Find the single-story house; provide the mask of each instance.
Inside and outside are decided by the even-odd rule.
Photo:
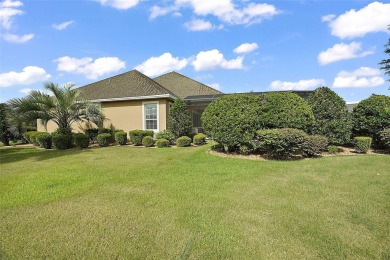
[[[136,129],[152,130],[158,132],[166,129],[170,105],[178,98],[183,99],[187,104],[188,109],[192,115],[194,131],[198,133],[202,131],[200,118],[202,113],[208,104],[217,98],[226,94],[197,81],[175,72],[171,72],[152,79],[136,70],[133,70],[128,72],[95,82],[78,88],[84,98],[93,102],[99,102],[107,119],[106,126],[111,125],[117,129],[121,129],[127,132]],[[293,91],[305,99],[311,91]],[[51,132],[55,130],[57,125],[50,121],[47,127],[47,131]],[[44,127],[38,123],[38,131],[45,131]],[[80,131],[81,126],[74,126],[74,131]],[[256,95],[261,94],[261,92],[250,92]]]

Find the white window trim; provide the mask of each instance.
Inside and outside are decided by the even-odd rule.
[[[159,120],[160,122],[159,113],[160,115],[159,110],[160,110],[159,101],[144,101],[146,102],[142,102],[142,122],[143,130],[152,130],[157,133],[158,132],[159,132],[160,127]],[[145,108],[145,104],[157,104],[157,129],[146,129],[145,109]]]

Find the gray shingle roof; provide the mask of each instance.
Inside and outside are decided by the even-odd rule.
[[[145,96],[158,95],[162,95],[167,94],[174,95],[173,93],[162,86],[158,83],[136,70],[133,70],[128,72],[111,77],[97,82],[86,85],[77,89],[81,91],[83,96],[89,100],[108,99],[115,98],[134,97]]]
[[[155,81],[173,93],[178,97],[182,99],[188,96],[205,95],[221,94],[223,93],[199,82],[180,74],[176,72],[171,72],[166,74],[165,74],[158,77],[154,78],[154,82]]]

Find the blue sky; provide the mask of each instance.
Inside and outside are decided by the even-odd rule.
[[[43,82],[49,81],[61,84],[73,82],[79,87],[135,68],[153,78],[173,70],[228,93],[235,92],[314,89],[322,85],[329,86],[348,102],[360,101],[374,94],[390,95],[388,78],[378,68],[378,62],[385,58],[384,47],[390,36],[387,26],[390,22],[390,3],[359,0],[338,1],[326,0],[297,1],[209,0],[164,0],[160,1],[124,0],[67,1],[1,0],[0,8],[0,103],[13,98],[25,96],[29,91],[42,89]]]

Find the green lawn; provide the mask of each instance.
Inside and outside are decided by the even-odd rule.
[[[0,259],[210,259],[345,259],[390,259],[390,155],[340,156],[298,161],[257,161],[218,157],[206,153],[207,147],[152,149],[128,147],[112,147],[96,149],[61,151],[14,147],[16,148],[0,148]]]

